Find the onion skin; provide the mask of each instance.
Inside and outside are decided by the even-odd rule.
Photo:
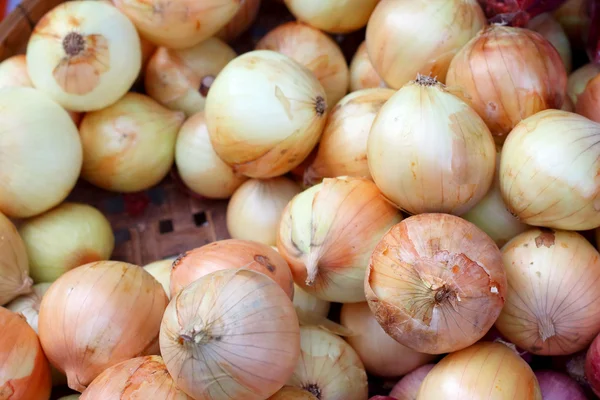
[[[261,0],[240,0],[240,7],[237,12],[221,30],[215,34],[216,37],[227,42],[231,42],[236,39],[250,27],[257,17],[261,4]]]
[[[527,24],[526,27],[541,34],[545,38],[553,45],[558,52],[564,64],[566,72],[570,73],[572,69],[572,54],[569,40],[565,32],[562,27],[550,13],[543,13],[530,20]]]
[[[0,398],[5,399],[49,400],[52,386],[51,381],[50,367],[34,331],[27,323],[24,318],[0,306],[0,335],[2,339],[0,350],[0,361],[2,380],[0,384]]]
[[[589,82],[594,78],[600,74],[600,64],[590,63],[581,67],[570,74],[568,78],[567,89],[567,93],[575,106],[579,98],[585,90]]]
[[[29,276],[29,267],[27,254],[25,245],[13,223],[0,212],[0,305],[4,305],[20,295],[30,293],[33,281]]]
[[[365,279],[365,292],[371,310],[386,333],[403,345],[422,353],[440,354],[459,350],[471,345],[484,336],[496,320],[504,304],[507,284],[500,252],[492,239],[474,225],[458,217],[446,214],[422,214],[406,219],[392,228],[381,240],[371,256]]]
[[[45,353],[52,364],[67,375],[68,384],[71,389],[81,392],[104,370],[120,362],[142,355],[158,353],[158,336],[162,316],[168,302],[166,295],[160,284],[141,267],[126,263],[111,261],[100,261],[73,269],[56,280],[43,297],[39,315],[39,326],[40,340]]]
[[[324,318],[328,316],[331,304],[312,295],[307,292],[298,285],[294,284],[294,292],[293,303],[298,314],[312,315]]]
[[[598,75],[589,81],[584,90],[579,97],[575,107],[577,113],[596,122],[600,122],[600,75]]]
[[[553,371],[534,371],[539,384],[543,400],[562,400],[566,399],[573,400],[586,400],[587,398],[583,390],[576,381],[564,374]]]
[[[593,341],[587,351],[585,359],[585,377],[594,392],[597,396],[600,396],[600,338],[599,340],[600,335],[598,335]]]
[[[284,0],[290,11],[298,20],[309,24],[321,30],[332,33],[347,33],[358,30],[366,25],[370,16],[379,0],[332,0],[328,1],[314,0]]]
[[[309,392],[303,389],[298,388],[290,386],[285,386],[272,396],[266,400],[318,400],[318,398],[313,395]]]
[[[300,349],[300,337],[298,321],[291,301],[286,293],[272,280],[262,273],[244,269],[227,269],[214,272],[195,281],[174,296],[165,312],[160,332],[160,348],[169,372],[174,379],[176,385],[195,399],[235,399],[262,400],[276,393],[290,377],[298,360]]]
[[[446,83],[483,118],[498,143],[503,143],[509,132],[522,120],[546,109],[561,109],[566,93],[567,76],[564,64],[555,48],[544,38],[536,32],[526,29],[496,25],[492,25],[482,31],[457,53],[449,68]]]
[[[327,35],[319,30],[301,22],[288,22],[272,30],[257,43],[256,49],[276,51],[293,59],[308,68],[317,78],[325,90],[327,97],[328,108],[333,108],[341,98],[345,96],[348,90],[349,78],[349,69],[343,53],[337,43]]]
[[[400,400],[416,400],[420,388],[423,381],[427,375],[435,366],[435,364],[426,364],[405,375],[393,388],[390,393],[390,397]]]
[[[370,60],[367,52],[366,41],[363,41],[358,48],[351,61],[350,68],[350,91],[353,92],[359,90],[373,88],[383,88],[387,87],[386,83],[381,78],[375,70]]]
[[[340,319],[342,324],[354,333],[346,339],[346,340],[358,354],[366,369],[371,374],[384,377],[394,377],[401,376],[433,360],[435,356],[419,353],[399,343],[385,333],[375,318],[366,302],[362,303],[346,304],[342,306]]]
[[[503,259],[508,281],[508,291],[504,308],[496,323],[496,327],[506,338],[517,346],[534,354],[543,355],[566,355],[582,350],[588,346],[600,329],[600,299],[596,296],[600,286],[600,255],[586,239],[575,232],[532,229],[514,238],[502,249]]]
[[[172,265],[175,259],[176,258],[170,258],[153,262],[144,266],[144,269],[154,277],[162,286],[165,291],[165,293],[169,299],[171,298],[170,293],[170,278],[172,270]]]
[[[353,92],[346,96],[332,109],[320,141],[317,154],[315,159],[305,172],[303,182],[315,184],[321,181],[325,177],[349,176],[371,178],[367,157],[367,143],[370,131],[374,120],[381,108],[395,92],[391,89],[378,88]]]
[[[27,63],[25,55],[15,55],[0,62],[0,88],[11,87],[33,87],[33,84],[30,79],[27,70]]]
[[[476,0],[450,0],[442,3],[428,0],[403,1],[389,0],[381,0],[370,17],[366,33],[366,41],[369,57],[376,71],[390,88],[399,89],[419,74],[432,76],[444,84],[450,63],[457,52],[486,25],[486,18]],[[428,27],[426,32],[422,31],[424,26]]]
[[[31,293],[25,294],[18,297],[5,306],[7,309],[15,313],[22,315],[35,332],[38,333],[38,318],[41,301],[43,296],[50,286],[50,283],[38,283],[40,284],[33,285]]]
[[[511,213],[524,223],[531,225],[570,230],[588,230],[600,226],[600,182],[597,178],[596,171],[600,166],[600,149],[595,145],[600,137],[600,125],[576,114],[558,110],[546,110],[524,120],[512,131],[503,147],[499,173],[502,196]],[[554,160],[551,164],[547,160]]]
[[[228,239],[211,243],[184,253],[174,261],[171,276],[171,297],[198,279],[216,271],[227,269],[249,269],[266,275],[279,285],[292,300],[294,292],[293,281],[289,266],[279,253],[268,246],[261,243],[246,240]]]
[[[569,38],[572,46],[575,49],[583,49],[584,31],[590,19],[587,10],[588,0],[566,0],[563,5],[553,12],[553,14],[556,19],[562,26]]]
[[[420,389],[416,400],[437,400],[441,398],[485,399],[542,400],[541,392],[536,378],[529,365],[505,345],[498,343],[479,343],[449,355],[444,358],[429,372]]]

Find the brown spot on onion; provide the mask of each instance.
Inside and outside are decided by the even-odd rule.
[[[206,97],[215,79],[215,76],[209,75],[206,76],[201,79],[201,84],[199,89],[200,93],[203,97]]]
[[[537,248],[542,247],[540,246],[551,247],[555,244],[555,236],[552,230],[547,230],[543,229],[545,230],[541,230],[540,234],[535,238],[535,243]]]
[[[315,110],[317,114],[317,115],[322,116],[324,115],[327,109],[327,105],[325,99],[321,96],[317,96],[315,104]]]
[[[313,395],[318,399],[320,400],[321,398],[321,390],[317,384],[308,384],[304,386],[303,389],[309,392]]]
[[[267,256],[261,255],[255,255],[254,260],[267,268],[270,272],[274,272],[276,269],[275,265],[272,264]]]

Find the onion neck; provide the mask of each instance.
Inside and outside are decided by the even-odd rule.
[[[86,386],[81,383],[77,374],[75,371],[69,370],[71,371],[66,371],[67,380],[67,384],[69,388],[78,392],[84,392],[87,388]]]
[[[206,329],[202,329],[198,330],[194,328],[193,330],[182,333],[179,335],[180,343],[184,344],[199,345],[203,345],[208,343],[212,340],[221,340],[221,337],[219,336],[216,337],[210,334]]]
[[[544,342],[550,338],[554,337],[556,334],[555,326],[550,316],[546,315],[540,319],[538,323],[538,330],[540,337]]]
[[[308,259],[306,263],[307,277],[305,282],[307,286],[313,286],[319,272],[319,257],[315,253],[317,252],[309,252]]]
[[[320,400],[321,400],[321,391],[320,387],[316,384],[312,383],[313,384],[306,384],[302,386],[302,389],[305,390],[309,392],[315,397]]]

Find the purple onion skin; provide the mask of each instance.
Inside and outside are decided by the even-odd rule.
[[[590,18],[586,40],[586,47],[587,53],[591,61],[595,63],[600,63],[600,0],[587,0],[587,7]]]
[[[396,398],[388,396],[377,395],[372,397],[368,400],[397,400]]]
[[[390,393],[391,399],[409,400],[416,399],[420,385],[427,375],[433,368],[436,364],[426,364],[414,370],[403,377],[393,388]]]
[[[553,371],[545,370],[535,371],[542,394],[543,400],[586,400],[587,397],[584,391],[576,381],[565,374]]]
[[[540,14],[553,11],[561,6],[567,0],[478,0],[490,23],[503,23],[517,27],[524,27],[529,20]]]

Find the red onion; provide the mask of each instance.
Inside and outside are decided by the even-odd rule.
[[[558,372],[547,370],[542,370],[540,371],[535,371],[542,394],[543,400],[586,400],[586,397],[585,393],[575,380],[564,374]]]
[[[398,400],[416,400],[419,389],[423,381],[427,375],[433,368],[436,364],[427,364],[418,368],[406,375],[395,385],[390,393],[390,396]]]
[[[553,11],[562,5],[567,0],[478,0],[490,22],[505,23],[514,26],[523,26],[532,18],[545,12]]]
[[[585,376],[592,389],[596,395],[600,396],[600,335],[598,335],[593,341],[588,350],[586,355],[585,362]]]

